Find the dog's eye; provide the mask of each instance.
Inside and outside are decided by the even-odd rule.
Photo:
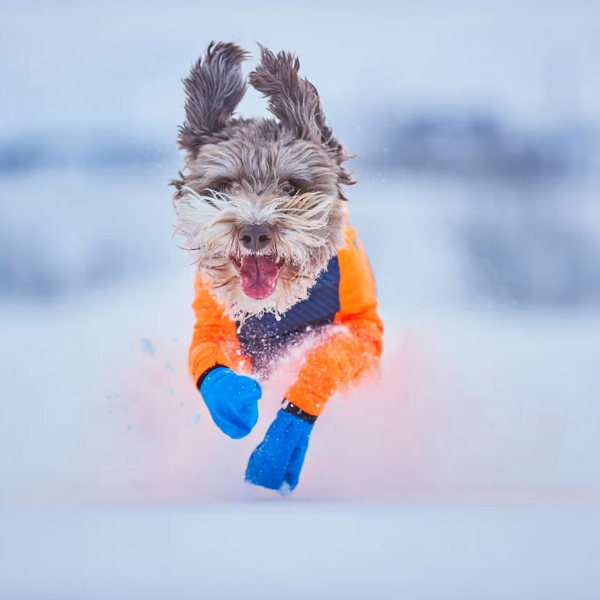
[[[223,193],[221,192],[226,192],[229,188],[231,184],[231,180],[227,180],[223,179],[225,180],[220,180],[212,183],[209,187],[210,190],[216,192]]]
[[[299,190],[299,189],[294,183],[287,181],[288,182],[284,182],[281,186],[281,189],[284,194],[292,196],[296,194]]]

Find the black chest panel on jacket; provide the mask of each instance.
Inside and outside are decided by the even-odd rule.
[[[253,317],[247,319],[237,336],[243,353],[251,359],[253,371],[262,371],[276,358],[280,357],[284,349],[298,341],[304,333],[317,327],[333,323],[336,314],[340,309],[339,285],[340,279],[340,271],[337,255],[329,261],[326,269],[319,276],[315,284],[309,291],[308,298],[296,304],[278,319],[272,313],[268,313],[259,318]]]

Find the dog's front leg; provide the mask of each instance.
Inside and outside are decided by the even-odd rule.
[[[246,472],[246,481],[269,489],[278,490],[284,493],[291,491],[297,486],[309,442],[310,437],[316,417],[305,412],[284,400],[283,408],[279,410],[276,418],[268,430],[264,440],[251,455]]]
[[[237,374],[230,369],[222,366],[216,366],[210,369],[198,384],[198,388],[202,396],[214,422],[224,433],[233,439],[239,439],[248,435],[257,423],[258,417],[258,401],[262,395],[261,385],[251,377]]]
[[[283,493],[291,491],[297,486],[314,424],[329,398],[339,389],[349,384],[374,366],[380,357],[382,332],[380,322],[375,313],[372,318],[367,313],[351,318],[331,336],[308,355],[295,383],[288,389],[283,406],[267,433],[264,440],[251,455],[246,473],[246,481],[270,489],[279,490]]]
[[[262,394],[261,386],[256,380],[243,374],[249,372],[249,364],[240,351],[236,335],[235,323],[226,317],[223,310],[211,293],[210,284],[197,275],[195,282],[195,298],[193,304],[196,320],[189,356],[190,373],[204,400],[214,422],[225,434],[234,439],[238,439],[248,435],[258,420],[258,401]]]

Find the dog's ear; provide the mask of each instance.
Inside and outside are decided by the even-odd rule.
[[[300,138],[324,144],[334,155],[339,165],[347,159],[342,146],[334,136],[332,130],[326,123],[318,93],[314,85],[298,74],[300,66],[299,60],[290,53],[280,52],[276,55],[259,44],[261,51],[261,63],[250,73],[249,80],[251,85],[269,100],[268,110],[288,129]],[[345,169],[340,168],[340,183],[353,184],[351,176]]]
[[[325,122],[317,89],[306,79],[300,78],[298,74],[300,66],[299,60],[291,54],[286,52],[281,52],[276,55],[259,44],[261,51],[261,62],[249,76],[250,84],[269,99],[269,109],[280,121],[287,128],[294,132],[299,137],[328,144],[333,138],[332,132]]]
[[[194,152],[207,143],[226,127],[246,90],[246,82],[241,70],[241,64],[248,56],[247,52],[233,43],[210,43],[204,59],[200,58],[192,68],[188,76],[183,81],[186,95],[185,110],[186,118],[184,123],[179,129],[178,144],[183,149]]]

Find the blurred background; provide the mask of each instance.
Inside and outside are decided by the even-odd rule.
[[[420,2],[188,2],[0,0],[0,598],[95,598],[280,597],[363,597],[458,598],[595,598],[600,592],[597,570],[600,493],[600,76],[600,5],[595,2],[424,0]],[[348,190],[350,217],[359,231],[376,276],[386,335],[381,381],[346,398],[334,398],[314,432],[299,490],[285,501],[242,484],[246,460],[275,415],[286,375],[267,386],[256,431],[239,443],[218,434],[185,371],[191,331],[192,268],[172,237],[174,219],[169,182],[182,163],[174,141],[183,118],[182,78],[211,40],[236,41],[258,56],[256,42],[300,56],[301,70],[318,88],[327,119],[352,154],[357,185]],[[266,116],[265,102],[250,88],[238,111],[245,116]],[[290,584],[286,559],[314,575]]]

